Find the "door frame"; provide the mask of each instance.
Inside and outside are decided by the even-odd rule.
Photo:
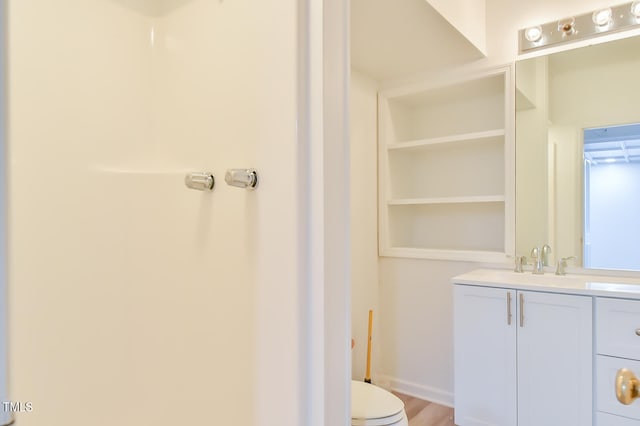
[[[302,128],[303,152],[299,159],[300,170],[307,166],[307,184],[301,187],[301,195],[306,204],[307,232],[302,232],[302,238],[308,234],[307,257],[309,322],[307,326],[310,336],[306,360],[308,374],[303,375],[303,380],[308,380],[309,394],[305,423],[310,426],[339,425],[350,425],[350,411],[351,355],[350,351],[351,315],[349,216],[349,89],[349,0],[323,0],[322,2],[302,0],[299,14],[301,97],[299,104]]]

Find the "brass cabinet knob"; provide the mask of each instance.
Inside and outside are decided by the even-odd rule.
[[[640,382],[636,377],[633,372],[624,368],[617,371],[616,378],[616,396],[619,402],[626,405],[631,404],[639,395]]]

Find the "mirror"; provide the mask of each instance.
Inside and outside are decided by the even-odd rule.
[[[576,256],[570,265],[588,268],[640,270],[640,183],[640,151],[633,142],[639,135],[625,135],[629,142],[607,138],[594,142],[589,139],[592,135],[617,134],[623,125],[631,125],[623,129],[639,130],[632,125],[640,123],[640,36],[623,39],[518,61],[516,65],[516,253],[529,257],[533,247],[551,246],[550,264],[554,266],[557,259]],[[637,180],[627,177],[620,180],[601,180],[594,186],[594,169],[600,171],[614,159],[638,170]],[[592,240],[594,221],[591,212],[611,224],[624,224],[624,229],[597,231],[609,237]],[[594,262],[591,258],[597,242],[597,252],[607,252],[614,258],[626,256],[636,260],[628,262]],[[624,198],[628,203],[621,207],[603,194],[611,194],[620,189],[626,189]],[[607,153],[608,157],[593,158],[592,153],[611,151],[611,145],[624,148],[623,152]],[[623,222],[623,217],[631,217],[629,223]],[[591,143],[610,143],[596,146]],[[602,190],[594,192],[596,186]]]

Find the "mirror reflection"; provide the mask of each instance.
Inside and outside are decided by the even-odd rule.
[[[626,125],[588,129],[583,131],[584,178],[584,268],[591,268],[640,270],[640,124]]]
[[[640,270],[640,123],[640,37],[634,37],[519,61],[516,65],[516,253],[529,257],[532,247],[551,246],[550,265],[563,258],[576,257],[568,263],[586,268]]]

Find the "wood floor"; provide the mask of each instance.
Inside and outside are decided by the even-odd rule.
[[[453,413],[453,408],[447,407],[395,392],[393,393],[405,403],[405,410],[407,414],[409,422],[409,426],[454,426]]]

